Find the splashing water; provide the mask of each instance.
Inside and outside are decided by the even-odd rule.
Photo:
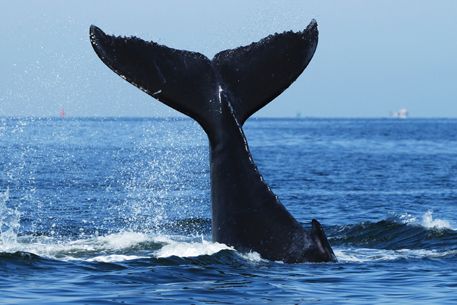
[[[447,220],[437,219],[433,219],[433,212],[431,211],[427,211],[422,217],[422,223],[421,223],[425,228],[434,229],[453,229],[451,225]]]
[[[20,212],[16,209],[7,207],[7,203],[9,198],[9,188],[5,192],[0,194],[0,246],[4,247],[8,247],[12,245],[17,244],[17,237],[20,226]]]
[[[407,213],[400,215],[399,218],[400,219],[402,223],[406,224],[415,225],[420,225],[425,228],[428,229],[447,229],[454,230],[454,229],[448,220],[440,219],[439,218],[435,219],[433,217],[433,212],[429,210],[423,214],[421,220],[420,220],[415,216],[411,214]]]
[[[207,175],[206,164],[207,154],[205,149],[206,141],[198,127],[190,128],[178,119],[174,125],[174,129],[179,129],[179,134],[174,133],[161,125],[170,122],[159,122],[152,126],[146,122],[140,130],[142,137],[133,146],[132,154],[142,156],[121,170],[123,176],[132,177],[123,183],[128,196],[120,209],[122,213],[129,216],[129,222],[127,226],[132,230],[160,234],[164,234],[163,225],[171,220],[187,215],[189,211],[202,215],[207,211],[205,204],[198,202],[194,199],[194,187],[196,183],[203,183],[202,189],[207,190]],[[195,171],[191,163],[198,163],[198,168],[202,168],[200,172],[201,181],[196,182],[194,177]],[[196,142],[204,147],[195,146]]]

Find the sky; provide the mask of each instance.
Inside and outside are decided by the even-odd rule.
[[[63,107],[67,116],[84,117],[98,116],[133,117],[178,116],[177,112],[168,108],[128,83],[112,72],[98,59],[89,42],[88,30],[91,23],[101,27],[106,33],[127,36],[133,35],[175,48],[197,51],[211,58],[219,51],[249,44],[275,32],[303,30],[314,17],[319,25],[319,44],[311,63],[295,83],[276,99],[257,113],[257,117],[294,117],[298,114],[304,117],[388,117],[390,112],[406,107],[412,117],[457,117],[457,0],[422,1],[386,0],[304,1],[237,0],[225,1],[209,0],[125,1],[21,0],[11,1],[1,0],[0,19],[0,116],[57,116]]]

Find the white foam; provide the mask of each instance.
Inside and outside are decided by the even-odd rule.
[[[432,211],[427,211],[422,217],[422,225],[423,227],[431,229],[431,228],[438,229],[453,229],[451,225],[447,220],[437,219],[433,219],[433,215]]]
[[[18,238],[17,242],[11,243],[0,243],[0,252],[5,252],[12,253],[18,251],[29,252],[44,257],[66,261],[76,260],[80,260],[100,262],[115,262],[124,261],[154,256],[160,258],[173,256],[184,257],[195,257],[203,255],[212,255],[223,250],[232,250],[234,249],[224,244],[207,241],[203,239],[196,241],[189,241],[189,237],[179,236],[149,235],[141,233],[127,231],[108,235],[70,241],[59,241],[52,237],[40,236],[41,237],[23,236]],[[148,254],[148,249],[142,249],[140,255],[136,255],[134,246],[147,242],[158,244],[163,244],[161,249],[157,250],[155,245]],[[260,256],[257,258],[255,254],[248,254],[245,258],[252,261],[259,260]]]
[[[145,256],[125,255],[118,255],[114,254],[112,255],[107,255],[97,256],[86,260],[86,261],[91,262],[100,262],[109,263],[116,262],[120,262],[138,259],[145,258],[149,258]]]
[[[176,242],[172,241],[168,244],[165,245],[154,253],[157,258],[162,258],[174,256],[183,257],[195,257],[203,255],[212,255],[219,252],[223,250],[232,250],[234,249],[224,244],[211,242],[203,240],[200,242]]]
[[[256,263],[261,262],[266,262],[267,260],[262,258],[260,254],[254,251],[246,253],[238,253],[242,258],[248,261]]]
[[[134,232],[122,232],[118,233],[100,237],[99,236],[97,241],[103,243],[106,248],[113,249],[122,249],[129,248],[143,242],[145,242],[152,239],[145,234]]]
[[[411,259],[434,258],[438,258],[457,254],[457,250],[446,251],[442,251],[419,249],[408,249],[390,250],[380,249],[358,248],[348,248],[346,249],[334,249],[334,252],[339,262],[344,263],[362,263],[369,262],[392,261],[402,259]]]
[[[24,236],[17,239],[17,242],[13,243],[0,244],[0,252],[11,252],[22,251],[36,254],[40,256],[57,259],[68,260],[78,259],[85,256],[109,252],[113,252],[125,250],[146,241],[153,241],[154,239],[146,234],[133,232],[123,232],[119,233],[104,236],[95,237],[84,239],[80,239],[72,241],[60,241],[50,237],[40,236],[42,237],[32,237]]]

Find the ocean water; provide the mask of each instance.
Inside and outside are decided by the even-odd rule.
[[[198,125],[189,119],[60,119],[0,118],[0,302],[6,304],[260,304],[264,303],[289,304],[457,304],[457,119],[251,119],[244,127],[254,159],[265,179],[293,215],[306,226],[316,217],[323,225],[338,259],[337,263],[318,263],[287,264],[262,259],[257,253],[240,253],[225,245],[211,242],[208,145],[206,137]]]

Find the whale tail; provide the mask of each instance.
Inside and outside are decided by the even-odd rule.
[[[96,26],[90,26],[90,39],[95,52],[106,65],[123,78],[158,100],[180,112],[194,118],[209,134],[214,126],[214,121],[220,113],[217,103],[219,92],[226,89],[233,94],[232,105],[237,121],[241,125],[254,113],[272,100],[287,88],[301,73],[306,67],[311,59],[317,46],[318,36],[317,23],[313,20],[303,32],[286,32],[269,36],[250,45],[220,52],[211,60],[199,53],[174,49],[152,42],[147,42],[135,37],[119,37],[107,35]]]

